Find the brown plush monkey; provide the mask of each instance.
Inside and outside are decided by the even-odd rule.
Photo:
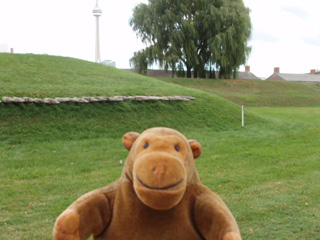
[[[194,159],[200,156],[202,149],[201,145],[195,140],[187,140],[182,134],[175,130],[167,128],[151,128],[141,134],[130,132],[124,135],[122,141],[126,149],[130,151],[120,179],[106,187],[89,192],[78,199],[61,214],[56,221],[53,233],[55,240],[84,240],[93,235],[95,240],[140,239],[153,240],[157,239],[178,240],[193,240],[200,239],[223,240],[241,240],[239,228],[232,214],[222,200],[208,188],[201,184],[195,165]]]

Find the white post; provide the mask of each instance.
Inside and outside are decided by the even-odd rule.
[[[244,105],[242,105],[242,127],[244,127],[244,113],[245,115]]]

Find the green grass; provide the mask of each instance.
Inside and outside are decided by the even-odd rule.
[[[301,107],[320,106],[320,84],[311,83],[270,81],[246,80],[225,80],[203,79],[190,79],[168,78],[161,78],[163,81],[177,84],[183,86],[198,89],[218,95],[223,97],[240,105],[244,105],[254,107],[268,106],[271,107]]]
[[[275,121],[279,120],[280,118],[280,121],[293,122],[299,124],[307,124],[311,126],[319,126],[320,124],[320,117],[319,119],[320,112],[320,108],[318,107],[306,107],[302,108],[292,107],[285,108],[279,107],[272,107],[274,108],[268,107],[263,107],[261,108],[251,108],[249,109],[253,110],[256,115],[264,116],[265,119],[269,119]]]
[[[31,104],[0,104],[0,239],[51,239],[51,232],[55,219],[67,206],[84,193],[112,182],[119,178],[123,167],[119,162],[125,160],[127,153],[121,143],[121,136],[128,131],[141,131],[146,128],[156,126],[168,126],[178,129],[188,138],[196,139],[203,145],[203,154],[196,162],[202,182],[222,197],[236,217],[244,239],[319,239],[320,205],[320,177],[319,160],[320,108],[314,106],[308,98],[304,104],[309,107],[282,107],[281,101],[277,107],[263,107],[265,103],[256,104],[254,108],[247,108],[246,117],[246,126],[241,129],[241,107],[209,92],[197,89],[190,83],[189,88],[148,78],[92,63],[73,59],[48,56],[0,54],[0,96],[11,96],[52,97],[66,95],[74,96],[95,95],[187,95],[196,96],[197,100],[190,102],[162,102],[150,103],[136,102],[77,104],[73,103],[50,106]],[[220,88],[220,95],[231,94],[229,88]],[[55,80],[55,73],[67,87],[63,88]],[[247,92],[249,101],[255,98],[254,88],[250,97],[250,85]],[[300,87],[301,94],[309,95],[308,90]],[[274,98],[273,93],[269,93],[268,99]],[[201,81],[195,80],[195,85],[199,85]],[[81,81],[81,76],[86,75],[85,80]],[[40,75],[38,84],[35,77]],[[84,83],[92,79],[89,85]],[[6,67],[2,68],[5,61]]]
[[[199,159],[198,166],[203,182],[220,195],[225,200],[237,219],[244,239],[316,239],[319,235],[319,190],[319,152],[318,142],[320,131],[320,127],[315,128],[294,126],[291,130],[283,125],[268,126],[270,128],[253,128],[235,132],[226,132],[210,135],[203,135],[206,145],[203,158]]]
[[[0,96],[35,97],[43,98],[46,97],[68,97],[97,96],[134,95],[161,95],[168,92],[166,85],[159,83],[159,81],[128,72],[104,65],[76,59],[58,57],[43,55],[21,54],[10,54],[0,53]],[[175,89],[171,89],[172,94],[178,93]]]
[[[110,102],[87,104],[66,103],[54,106],[31,104],[0,104],[0,138],[1,142],[20,143],[35,140],[78,139],[109,136],[118,137],[128,131],[140,131],[153,126],[166,126],[182,130],[200,127],[214,129],[219,131],[223,130],[239,128],[241,124],[241,107],[217,96],[197,90],[182,87],[117,69],[99,64],[68,58],[55,57],[43,55],[22,55],[0,54],[0,63],[2,67],[0,71],[0,96],[13,96],[48,97],[79,96],[150,95],[164,96],[181,95],[187,95],[195,97],[196,101],[186,102],[150,102],[146,103],[129,101],[117,103]],[[258,117],[252,116],[248,124],[263,122]]]
[[[233,131],[226,131],[218,132],[206,129],[194,129],[184,133],[189,138],[195,138],[203,144],[203,154],[196,162],[202,181],[225,200],[237,219],[244,239],[316,239],[319,234],[319,191],[320,183],[318,139],[320,132],[320,125],[299,124],[282,120],[282,124],[277,123],[258,127],[254,127]],[[2,166],[6,171],[1,172],[2,185],[0,194],[2,200],[1,205],[2,218],[0,222],[2,238],[7,239],[50,239],[49,235],[55,218],[72,202],[84,193],[96,188],[101,187],[120,177],[122,167],[118,161],[126,159],[127,152],[122,146],[120,137],[114,138],[107,137],[78,140],[67,140],[51,141],[40,143],[36,141],[14,145],[6,145],[1,152]]]

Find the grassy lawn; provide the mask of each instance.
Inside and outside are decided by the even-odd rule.
[[[164,81],[177,84],[178,85],[198,89],[218,95],[223,97],[240,105],[244,105],[254,107],[268,106],[271,107],[301,107],[320,106],[320,84],[292,82],[268,81],[237,80],[225,80],[203,79],[160,78]]]
[[[302,107],[304,108],[290,107],[286,108],[280,107],[263,107],[261,108],[249,108],[257,115],[265,116],[264,117],[265,119],[269,119],[275,121],[287,122],[290,123],[290,122],[295,123],[300,125],[307,124],[311,126],[315,126],[315,127],[320,125],[320,108],[318,107]]]
[[[121,143],[121,136],[128,131],[142,131],[146,128],[157,126],[166,126],[176,128],[189,138],[197,139],[203,145],[203,155],[197,160],[197,166],[202,182],[223,198],[237,219],[244,239],[320,239],[320,170],[319,166],[320,104],[315,105],[308,85],[296,85],[300,92],[295,97],[310,94],[311,100],[307,97],[303,107],[283,107],[282,101],[276,106],[270,106],[265,102],[272,102],[275,95],[270,93],[269,100],[260,100],[246,111],[246,126],[241,128],[241,107],[213,94],[210,89],[216,88],[208,84],[206,91],[193,88],[202,84],[199,79],[189,83],[188,88],[82,61],[48,56],[0,55],[0,61],[10,67],[12,71],[0,69],[0,96],[30,96],[53,97],[67,94],[71,96],[97,95],[188,95],[197,97],[195,101],[184,103],[161,102],[157,103],[143,103],[125,102],[113,104],[97,103],[87,105],[75,104],[62,104],[55,106],[46,106],[31,104],[0,104],[0,239],[51,239],[51,232],[55,219],[67,206],[84,193],[112,182],[119,178],[123,167],[119,162],[125,160],[127,153]],[[220,96],[240,93],[245,86],[230,90],[229,87],[220,88]],[[74,82],[66,83],[65,89],[58,89],[61,84],[55,83],[55,77],[50,68],[62,79]],[[91,79],[91,85],[82,85],[80,76],[86,74],[84,83]],[[39,72],[42,77],[36,78],[33,73]],[[98,73],[90,72],[94,67]],[[40,84],[43,88],[35,90]],[[246,94],[250,95],[250,86]],[[59,67],[61,61],[65,63]]]
[[[186,131],[186,137],[198,139],[203,145],[203,155],[196,162],[202,181],[225,200],[237,219],[244,239],[315,239],[319,236],[320,208],[320,198],[319,144],[320,124],[302,124],[277,117],[273,117],[278,122],[231,131],[218,131],[202,128]],[[72,202],[84,193],[107,184],[120,177],[122,168],[120,161],[126,159],[127,151],[122,147],[121,138],[100,137],[80,140],[32,141],[21,144],[10,144],[2,146],[1,157],[1,196],[0,239],[50,239],[50,234],[55,218]],[[282,111],[276,110],[272,114],[282,116]],[[316,109],[320,118],[320,109]],[[271,114],[268,108],[267,115]],[[294,113],[299,114],[298,110]]]

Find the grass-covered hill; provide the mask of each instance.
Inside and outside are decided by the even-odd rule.
[[[152,126],[165,126],[175,128],[181,131],[192,128],[207,128],[221,130],[239,128],[241,124],[241,111],[240,107],[220,97],[201,91],[190,89],[158,80],[144,77],[140,75],[99,64],[75,59],[43,55],[21,54],[0,54],[0,97],[31,97],[38,98],[98,96],[117,96],[121,95],[128,96],[146,95],[161,96],[194,96],[196,100],[188,102],[138,102],[128,101],[112,103],[108,102],[84,104],[74,103],[62,103],[58,105],[40,105],[27,103],[19,104],[0,104],[0,140],[17,143],[33,139],[47,140],[97,137],[110,136],[118,136],[128,131],[141,131]],[[257,117],[251,116],[248,120],[248,124],[259,121]]]
[[[246,80],[240,80],[236,79],[232,80],[195,79],[163,78],[160,78],[164,81],[177,84],[183,86],[201,90],[212,93],[225,98],[238,104],[247,106],[256,107],[311,107],[320,106],[320,83],[314,83],[291,82],[279,81],[268,81]]]
[[[20,97],[24,96],[43,97],[63,97],[72,96],[76,97],[87,96],[95,96],[106,95],[110,96],[119,95],[152,95],[181,94],[181,89],[169,88],[167,84],[125,71],[103,65],[71,58],[59,57],[44,55],[22,54],[10,54],[0,53],[0,81],[1,85],[0,92],[0,96],[16,96]]]

